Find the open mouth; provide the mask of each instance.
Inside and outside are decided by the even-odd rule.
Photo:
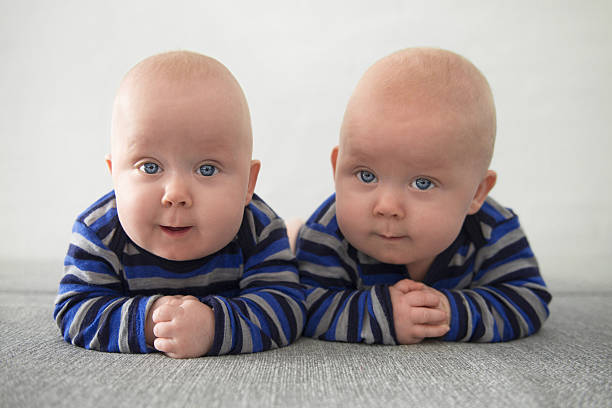
[[[192,227],[190,226],[183,227],[163,226],[164,225],[160,226],[163,231],[171,235],[181,235],[189,231]]]

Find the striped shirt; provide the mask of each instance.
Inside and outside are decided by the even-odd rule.
[[[491,198],[487,198],[480,211],[467,217],[458,236],[451,246],[437,256],[422,282],[447,295],[451,308],[450,331],[441,339],[451,341],[499,342],[527,336],[537,331],[548,316],[548,306],[551,296],[539,272],[537,262],[516,216],[512,211],[501,206]],[[315,212],[301,229],[297,241],[297,254],[301,280],[307,289],[306,298],[308,317],[304,335],[325,340],[387,344],[397,344],[393,321],[393,311],[388,286],[409,277],[405,266],[381,263],[356,249],[344,238],[337,224],[335,208],[335,195],[331,195]]]
[[[257,352],[287,345],[300,337],[305,321],[304,290],[300,284],[294,258],[289,246],[284,222],[256,194],[245,209],[242,224],[236,237],[223,249],[202,259],[187,261],[172,261],[155,256],[134,244],[125,233],[118,219],[114,192],[110,191],[78,217],[75,223],[55,304],[54,317],[66,341],[85,348],[111,352],[144,353],[154,351],[145,343],[145,319],[153,302],[162,295],[192,295],[213,309],[215,320],[215,335],[209,355]]]

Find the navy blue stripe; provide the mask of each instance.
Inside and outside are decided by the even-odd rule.
[[[358,323],[359,319],[359,301],[358,303],[360,293],[357,292],[350,302],[348,306],[348,325],[347,342],[358,342],[360,339],[359,327]]]
[[[210,350],[208,351],[207,355],[219,355],[223,342],[223,337],[225,330],[225,316],[220,303],[218,300],[211,296],[209,296],[202,300],[206,304],[212,308],[214,313],[215,319],[215,334],[213,339],[213,343]]]
[[[467,315],[464,304],[463,299],[460,295],[456,293],[451,291],[450,293],[453,297],[456,305],[457,316],[459,323],[459,327],[458,332],[456,338],[458,339],[462,339],[466,336],[468,327],[467,326]]]
[[[548,291],[544,289],[530,288],[528,288],[547,304],[551,303],[552,298],[552,294]]]
[[[375,288],[375,292],[378,299],[381,304],[384,313],[387,320],[388,325],[390,329],[391,333],[390,333],[395,342],[397,343],[397,339],[396,334],[394,327],[393,314],[393,308],[390,296],[389,289],[387,285],[376,285]]]
[[[504,286],[500,286],[496,288],[501,292],[517,306],[527,317],[528,322],[531,322],[533,326],[535,331],[539,330],[541,323],[539,319],[537,314],[531,305],[521,296],[517,292],[510,288]]]
[[[92,285],[82,280],[76,276],[71,274],[65,274],[60,281],[60,285],[76,285],[86,287],[92,287]],[[118,292],[122,290],[122,285],[119,283],[112,283],[108,284],[98,284],[93,287],[100,289],[104,289],[110,291],[118,291]],[[85,295],[89,297],[89,292]]]
[[[492,265],[494,265],[509,258],[525,249],[529,247],[529,245],[526,238],[523,238],[505,247],[499,251],[492,257],[483,262],[480,269],[485,270],[490,269]]]
[[[298,334],[297,323],[298,317],[294,315],[294,312],[285,297],[279,296],[275,296],[275,298],[282,310],[284,317],[285,315],[289,324],[290,331],[287,335],[289,342],[292,342],[297,338]]]
[[[481,338],[485,333],[485,329],[484,323],[482,317],[484,313],[488,313],[488,311],[483,311],[480,306],[478,302],[473,301],[471,304],[476,311],[478,315],[478,322],[472,322],[473,327],[475,325],[472,335],[472,340],[477,340]]]
[[[324,287],[328,289],[345,289],[351,287],[350,283],[345,280],[341,278],[321,277],[323,276],[310,274],[309,272],[301,272],[301,281],[306,284],[313,286],[320,286]]]
[[[327,299],[335,295],[336,292],[329,290],[322,294],[311,306],[307,311],[308,315],[309,319],[313,313],[314,314],[321,306]]]
[[[242,303],[239,301],[229,301],[230,308],[230,312],[234,318],[235,325],[232,341],[234,345],[233,350],[231,350],[229,354],[238,354],[243,352],[242,345],[243,347],[243,336],[242,327],[240,323],[242,319],[239,314],[240,308],[236,305]]]
[[[77,246],[70,244],[67,253],[68,256],[77,259],[75,260],[92,261],[99,262],[105,264],[108,271],[114,270],[113,266],[104,258],[94,254],[88,252]]]
[[[77,221],[84,223],[84,221],[88,216],[99,208],[106,206],[107,204],[115,199],[114,191],[111,191],[97,201],[82,213],[78,216]]]
[[[321,224],[321,220],[327,213],[329,209],[335,202],[335,195],[332,195],[320,205],[310,218],[309,217],[308,223],[314,223]]]
[[[332,316],[337,317],[339,314],[339,310],[346,306],[344,304],[347,298],[351,295],[352,291],[342,291],[340,292],[335,292],[341,294],[340,299],[337,303],[335,308],[332,313]],[[335,333],[331,333],[331,325],[329,330],[328,330],[319,337],[320,339],[329,340],[334,340]],[[333,323],[333,318],[332,321]]]
[[[128,314],[128,346],[131,352],[135,353],[140,352],[140,346],[138,341],[139,337],[138,316],[138,309],[140,300],[143,299],[143,296],[135,296],[129,307],[127,314]]]

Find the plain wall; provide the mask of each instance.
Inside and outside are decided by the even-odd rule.
[[[498,115],[498,135],[493,167],[500,175],[492,196],[516,210],[547,276],[562,268],[587,276],[595,259],[602,265],[610,265],[612,242],[612,168],[611,164],[612,94],[612,1],[597,1],[363,1],[349,0],[333,1],[217,2],[195,1],[2,1],[0,5],[0,172],[2,232],[0,236],[0,259],[63,260],[75,216],[113,186],[103,159],[108,150],[112,99],[122,75],[142,58],[165,50],[186,49],[208,54],[222,61],[240,81],[250,105],[255,139],[254,155],[263,165],[256,191],[283,217],[307,217],[333,189],[329,155],[336,142],[346,101],[360,76],[376,60],[400,48],[422,45],[446,48],[467,56],[486,74],[495,95]]]

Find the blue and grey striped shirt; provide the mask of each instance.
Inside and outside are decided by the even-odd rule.
[[[450,330],[442,339],[450,341],[467,341],[490,342],[505,341],[530,335],[539,329],[549,314],[548,307],[551,297],[542,278],[534,255],[515,215],[512,211],[501,206],[491,198],[487,198],[480,211],[467,217],[458,236],[451,246],[436,257],[424,279],[424,283],[442,292],[448,297],[451,308]],[[359,251],[347,242],[338,227],[335,210],[335,195],[331,195],[315,212],[301,229],[297,241],[297,254],[301,280],[307,287],[306,302],[308,317],[304,335],[325,340],[387,344],[397,344],[393,321],[393,311],[388,287],[401,279],[410,278],[404,266],[381,263]]]
[[[78,217],[74,225],[71,242],[65,260],[65,271],[55,303],[54,317],[66,341],[85,348],[113,352],[143,353],[153,351],[145,342],[145,319],[152,303],[162,295],[193,295],[213,309],[215,320],[215,336],[209,355],[257,352],[287,345],[300,337],[305,321],[304,292],[299,282],[294,258],[289,246],[284,222],[257,195],[245,209],[242,224],[236,238],[221,250],[204,258],[190,261],[172,261],[155,256],[134,244],[125,233],[118,219],[114,192],[110,192],[95,203]]]

